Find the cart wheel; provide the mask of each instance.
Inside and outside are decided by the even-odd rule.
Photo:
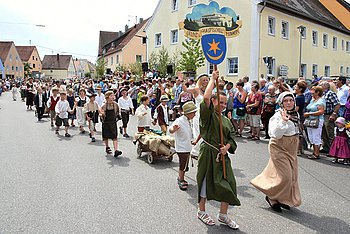
[[[173,158],[173,156],[169,156],[167,159],[168,162],[172,162]]]
[[[150,164],[153,164],[154,160],[154,158],[152,154],[148,154],[147,158],[147,162]]]
[[[142,144],[138,143],[137,148],[137,156],[140,157],[142,156],[142,150],[141,145]]]

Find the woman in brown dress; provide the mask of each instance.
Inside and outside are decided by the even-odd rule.
[[[278,212],[282,212],[282,208],[289,210],[292,207],[298,207],[301,203],[301,197],[298,182],[298,168],[297,155],[299,136],[298,137],[299,127],[299,118],[297,113],[295,110],[295,99],[292,93],[288,92],[284,92],[280,94],[278,101],[281,109],[276,112],[269,122],[269,135],[271,138],[269,144],[269,149],[270,159],[266,167],[263,172],[251,181],[251,184],[266,195],[265,199],[274,211]]]

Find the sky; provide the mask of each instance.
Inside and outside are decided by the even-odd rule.
[[[157,5],[158,0],[76,0],[0,0],[0,41],[14,41],[15,45],[29,45],[30,41],[32,45],[36,45],[42,60],[45,54],[72,54],[74,58],[85,58],[94,63],[96,59],[98,50],[99,31],[124,31],[126,23],[133,27],[137,19],[151,17]],[[45,27],[39,27],[34,25],[45,25]]]

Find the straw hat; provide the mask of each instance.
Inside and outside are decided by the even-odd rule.
[[[162,95],[160,99],[160,101],[163,101],[168,102],[169,100],[167,96],[166,95]]]
[[[193,101],[188,101],[190,102],[187,102],[183,105],[182,110],[183,108],[183,113],[184,115],[192,113],[197,111],[197,108]]]
[[[97,85],[96,88],[98,90],[103,88],[99,85]]]
[[[56,86],[52,88],[51,91],[59,91],[58,87]]]

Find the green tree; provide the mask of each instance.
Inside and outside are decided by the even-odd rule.
[[[129,71],[138,78],[136,79],[139,80],[139,79],[142,75],[143,73],[142,68],[142,64],[140,62],[137,62],[129,64]]]
[[[100,78],[105,74],[106,70],[106,62],[104,58],[105,57],[101,57],[97,59],[96,64],[96,70],[97,78]]]
[[[32,71],[31,73],[32,67],[28,64],[30,63],[24,63],[24,73],[25,77],[31,77],[32,73]]]
[[[91,74],[92,73],[88,72],[84,74],[85,77],[90,78],[91,78]]]
[[[180,67],[181,55],[181,51],[177,49],[176,49],[174,53],[172,55],[170,59],[170,63],[175,67],[173,67],[174,69],[174,73],[176,73],[176,72],[181,70]]]
[[[159,51],[158,56],[158,69],[160,77],[165,77],[167,73],[167,67],[170,63],[170,58],[168,50],[163,46],[162,47]]]
[[[158,53],[155,51],[153,51],[150,55],[148,61],[148,67],[150,70],[155,69],[157,68],[159,61]]]
[[[118,73],[123,73],[127,70],[127,66],[126,66],[122,64],[118,64],[115,69],[115,71],[120,72]]]
[[[202,49],[201,50],[200,40],[187,39],[189,40],[185,40],[182,44],[184,46],[185,50],[186,51],[181,52],[181,55],[180,66],[179,66],[182,71],[189,71],[196,72],[197,69],[205,65],[205,57],[204,57]]]

